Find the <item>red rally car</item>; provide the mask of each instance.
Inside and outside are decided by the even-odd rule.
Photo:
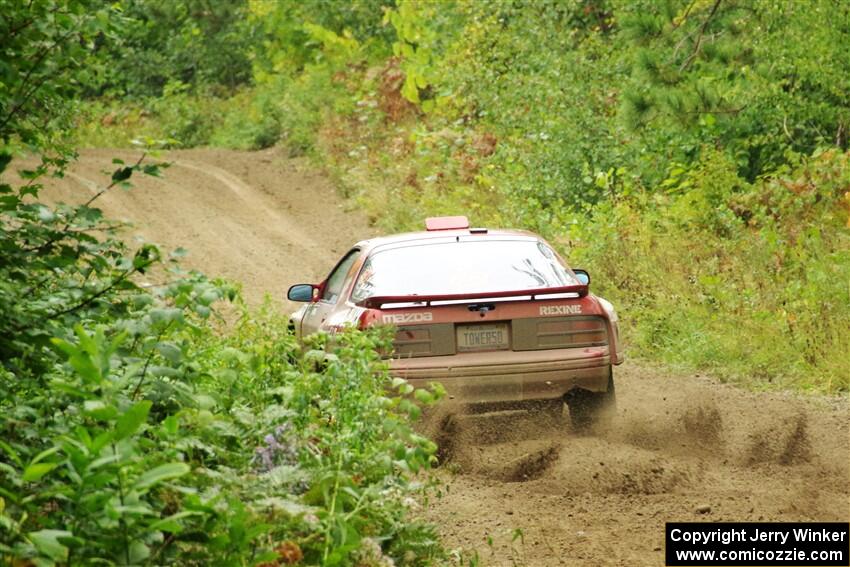
[[[291,316],[292,329],[299,337],[322,331],[333,333],[349,323],[364,328],[385,323],[396,326],[394,353],[390,363],[392,372],[418,387],[433,381],[440,382],[452,398],[466,405],[473,412],[532,406],[560,413],[566,402],[573,425],[582,428],[612,414],[614,403],[613,366],[623,362],[616,311],[609,302],[588,292],[589,275],[582,270],[571,270],[543,239],[525,231],[470,228],[466,217],[440,217],[426,219],[426,231],[386,236],[359,242],[340,259],[327,278],[319,284],[298,284],[289,288],[288,299],[306,303]]]

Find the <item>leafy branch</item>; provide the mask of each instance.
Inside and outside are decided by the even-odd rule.
[[[139,171],[142,163],[147,154],[143,152],[138,159],[132,166],[120,168],[113,172],[110,183],[87,200],[80,208],[89,208],[91,204],[111,189],[118,185],[126,182],[132,175],[134,171]],[[70,218],[63,227],[51,238],[37,247],[30,248],[25,250],[41,253],[66,236],[70,234],[70,230],[73,221]]]

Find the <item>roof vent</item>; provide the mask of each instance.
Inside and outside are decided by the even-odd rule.
[[[470,227],[469,222],[466,216],[448,216],[444,217],[427,217],[425,222],[427,231],[453,230],[460,229],[466,229]]]

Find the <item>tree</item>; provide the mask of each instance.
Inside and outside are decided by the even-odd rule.
[[[696,158],[702,144],[718,145],[728,151],[735,159],[741,174],[751,180],[787,162],[786,151],[809,154],[817,147],[834,145],[847,150],[850,121],[850,55],[845,47],[850,40],[850,5],[832,0],[817,0],[807,3],[741,2],[733,0],[685,0],[661,2],[645,2],[622,9],[622,34],[632,45],[634,54],[632,80],[624,95],[623,111],[629,125],[637,131],[650,127],[660,147],[675,146],[684,160]]]

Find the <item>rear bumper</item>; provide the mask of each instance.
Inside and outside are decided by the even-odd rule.
[[[440,382],[446,390],[449,397],[463,403],[491,403],[537,401],[560,399],[574,387],[602,393],[607,390],[611,361],[609,347],[599,347],[529,351],[502,351],[460,354],[447,356],[395,359],[389,363],[393,375],[403,377],[416,387],[424,387],[430,382]]]

